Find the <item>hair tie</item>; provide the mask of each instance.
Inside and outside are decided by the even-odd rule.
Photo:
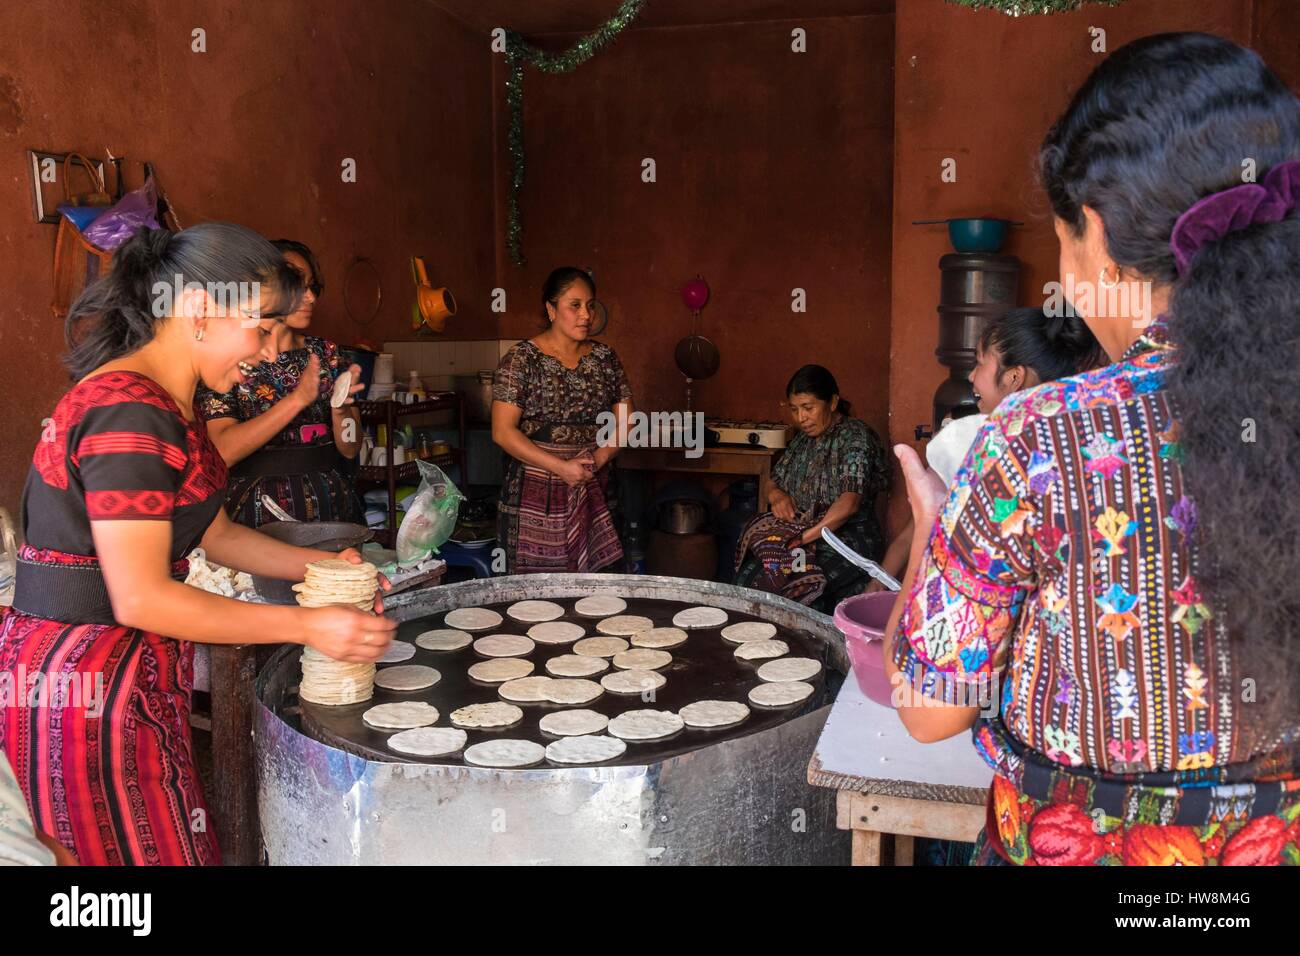
[[[1170,246],[1174,255],[1177,273],[1181,277],[1185,275],[1195,254],[1206,244],[1220,240],[1231,232],[1241,230],[1258,223],[1277,222],[1286,217],[1300,203],[1300,160],[1289,160],[1272,166],[1261,183],[1245,183],[1211,194],[1198,201],[1178,217],[1171,233]]]

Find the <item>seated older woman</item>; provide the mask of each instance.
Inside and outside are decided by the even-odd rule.
[[[874,510],[875,498],[889,484],[885,453],[880,439],[868,425],[850,416],[849,403],[840,397],[838,385],[829,370],[815,364],[800,368],[786,385],[787,406],[800,430],[774,468],[768,502],[772,511],[754,517],[742,532],[735,559],[737,585],[773,592],[830,613],[842,598],[861,592],[870,579],[825,545],[819,546],[821,529],[828,527],[859,553],[878,560],[885,540]]]

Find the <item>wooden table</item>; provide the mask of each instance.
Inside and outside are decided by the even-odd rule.
[[[871,701],[861,691],[851,672],[839,693],[810,762],[808,776],[810,784],[837,789],[837,826],[852,833],[852,865],[881,865],[884,834],[893,834],[894,865],[912,865],[915,837],[973,842],[984,825],[986,797],[993,773],[976,752],[967,733],[933,744],[921,744],[909,736],[893,709]]]
[[[768,495],[772,486],[771,475],[773,463],[783,450],[760,447],[722,445],[705,448],[699,458],[687,458],[683,448],[627,448],[618,453],[617,463],[619,468],[639,470],[737,476],[756,476],[759,482],[758,505],[760,511],[768,511]]]

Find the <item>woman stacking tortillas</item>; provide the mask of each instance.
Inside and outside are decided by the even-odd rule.
[[[13,687],[41,686],[44,692],[0,709],[0,745],[15,769],[38,830],[51,835],[85,864],[207,864],[220,862],[212,828],[191,826],[206,815],[189,734],[193,643],[298,643],[340,662],[372,662],[384,652],[397,625],[374,613],[344,606],[288,607],[245,603],[185,585],[186,554],[200,544],[212,561],[248,572],[301,582],[308,563],[337,557],[360,565],[356,552],[336,555],[285,545],[232,522],[224,513],[226,468],[193,405],[198,382],[223,393],[242,380],[240,364],[273,356],[275,317],[295,310],[303,282],[272,245],[248,229],[225,223],[205,223],[175,234],[145,229],[117,250],[109,273],[81,296],[68,315],[69,367],[76,382],[55,408],[38,444],[23,496],[24,544],[19,553],[13,607],[0,616],[0,678]]]
[[[303,243],[283,239],[274,241],[288,265],[301,276],[305,287],[299,306],[274,328],[274,355],[246,371],[246,378],[224,393],[200,387],[198,411],[208,422],[209,433],[231,472],[226,512],[237,522],[254,528],[275,519],[265,508],[261,497],[267,495],[297,520],[358,522],[362,511],[351,482],[340,472],[341,458],[355,459],[361,444],[360,420],[352,396],[363,388],[360,366],[344,367],[337,343],[305,334],[324,286],[314,253]]]

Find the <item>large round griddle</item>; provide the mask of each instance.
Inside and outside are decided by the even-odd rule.
[[[544,745],[558,738],[541,731],[538,721],[549,712],[585,708],[613,717],[628,710],[647,708],[677,712],[688,703],[704,699],[735,700],[750,705],[751,715],[738,725],[712,729],[686,728],[673,736],[650,741],[628,741],[624,755],[599,766],[635,765],[661,760],[718,742],[764,730],[821,707],[832,699],[843,677],[831,667],[810,681],[816,690],[805,702],[781,709],[759,708],[748,701],[748,691],[760,682],[756,670],[767,660],[747,661],[734,658],[737,645],[721,638],[721,627],[687,630],[687,642],[667,649],[674,661],[660,671],[668,680],[648,703],[640,696],[607,692],[590,704],[516,703],[524,712],[523,720],[511,727],[495,729],[467,729],[467,747],[494,738],[524,738]],[[464,765],[460,754],[441,757],[419,757],[390,750],[385,742],[396,731],[378,730],[362,722],[362,713],[378,704],[401,701],[423,701],[437,708],[441,714],[435,726],[451,727],[450,712],[468,704],[502,700],[495,685],[471,680],[466,669],[483,659],[470,645],[455,651],[432,651],[416,646],[416,655],[400,664],[423,664],[436,668],[443,677],[433,688],[403,694],[376,687],[374,697],[366,703],[335,707],[299,702],[302,731],[319,741],[375,761]],[[657,627],[672,626],[672,617],[694,603],[629,597],[623,614],[649,617]],[[810,657],[826,663],[823,645],[800,632],[777,625],[776,638],[787,642],[792,657]],[[431,615],[402,622],[396,639],[412,643],[424,631],[446,627],[444,610]],[[557,645],[539,643],[526,658],[534,664],[533,676],[546,676],[545,662],[553,657],[573,653],[573,642]],[[525,634],[531,625],[511,619],[505,611],[514,601],[482,605],[502,613],[503,622],[498,628],[471,634],[473,639],[492,633]],[[599,619],[574,613],[575,598],[548,598],[567,610],[561,620],[579,623],[589,636],[602,636],[595,630]],[[727,624],[764,619],[729,609]],[[544,762],[540,766],[568,766]]]

